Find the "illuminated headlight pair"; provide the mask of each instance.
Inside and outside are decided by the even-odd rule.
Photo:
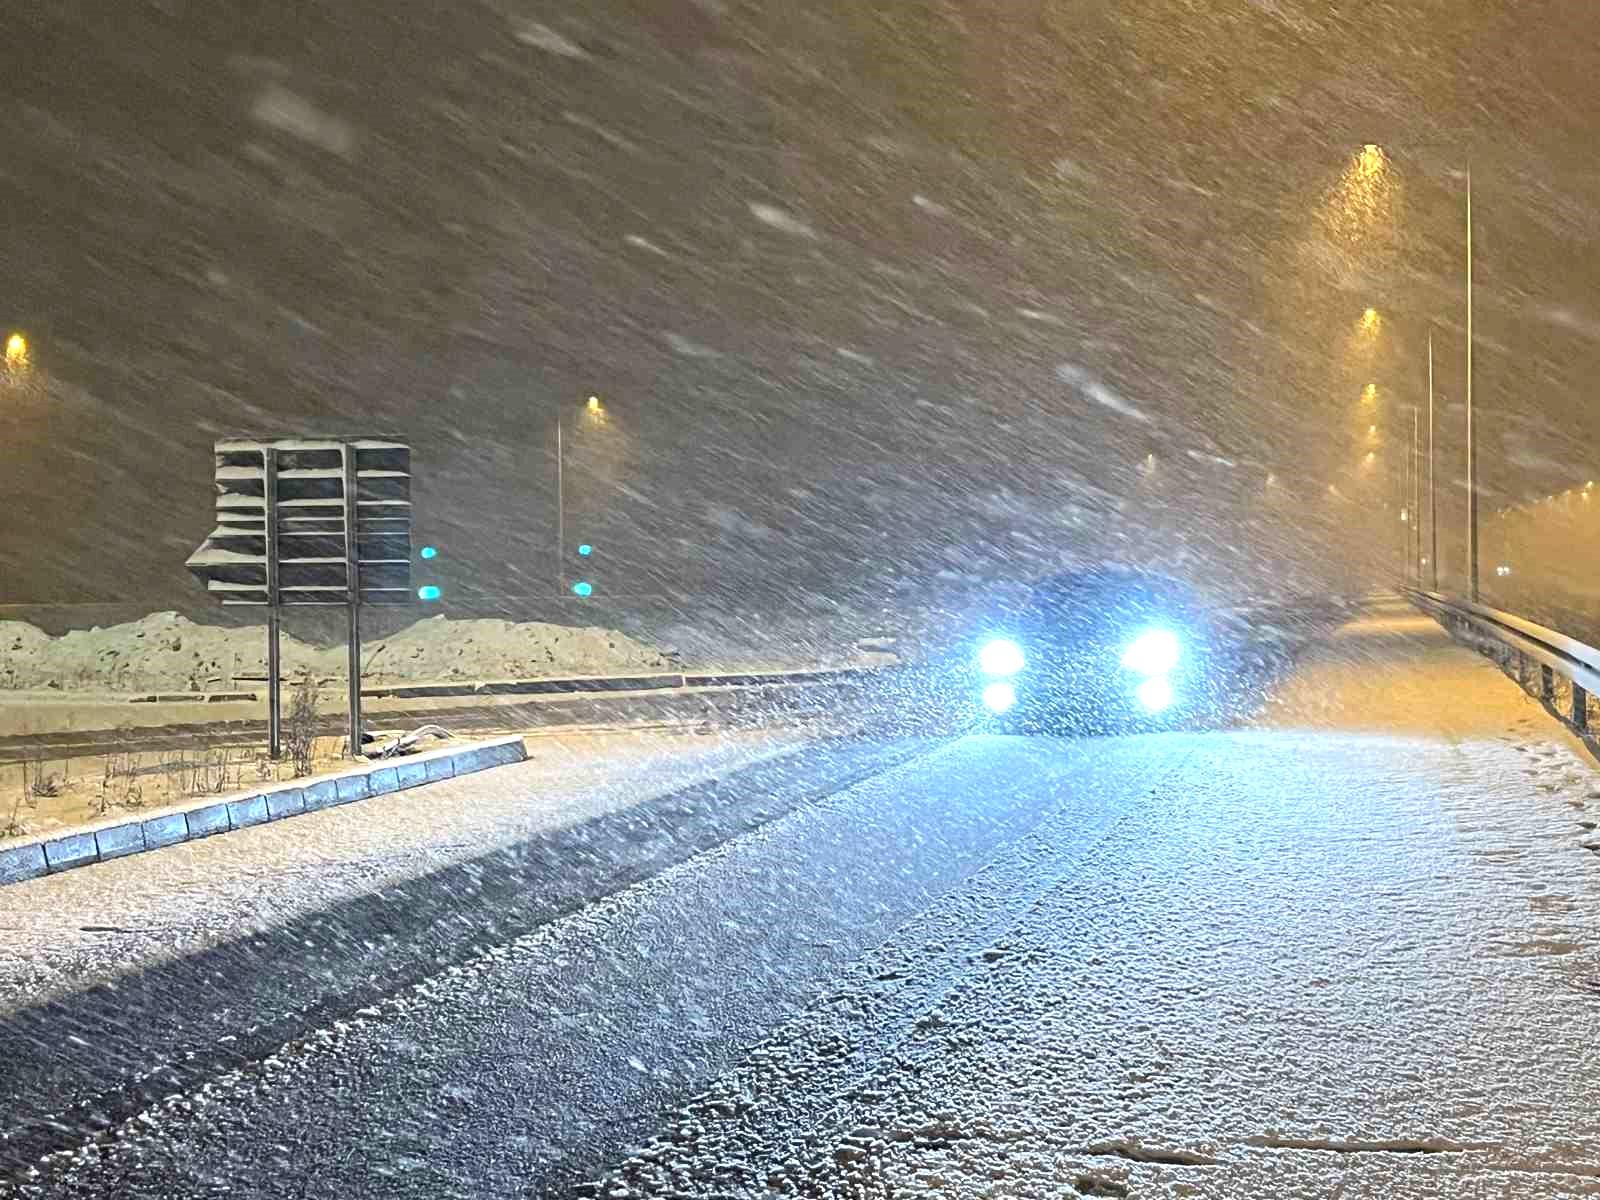
[[[1177,636],[1168,630],[1156,628],[1142,632],[1125,648],[1120,661],[1124,668],[1145,677],[1134,689],[1134,696],[1143,708],[1151,714],[1159,713],[1171,706],[1175,695],[1168,676],[1181,660],[1181,646]]]
[[[979,650],[978,665],[981,672],[992,679],[982,690],[981,697],[985,707],[995,714],[1005,713],[1015,706],[1017,699],[1015,687],[1008,679],[1024,669],[1027,660],[1020,646],[1014,641],[1004,638],[996,638],[984,644]]]

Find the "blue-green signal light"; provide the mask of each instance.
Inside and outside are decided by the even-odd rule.
[[[579,581],[573,585],[572,591],[579,597],[589,597],[593,591],[592,585],[586,581]]]
[[[424,585],[418,589],[417,594],[419,599],[423,601],[435,601],[441,598],[441,590],[438,586],[432,585]]]

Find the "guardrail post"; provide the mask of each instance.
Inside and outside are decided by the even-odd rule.
[[[1574,725],[1580,732],[1586,732],[1588,728],[1587,706],[1588,696],[1587,689],[1574,681],[1572,688],[1572,707],[1571,718]]]
[[[1546,703],[1552,702],[1554,697],[1554,674],[1552,666],[1541,664],[1540,671],[1540,699]]]

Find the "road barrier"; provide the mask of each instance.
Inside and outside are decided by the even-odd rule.
[[[373,686],[362,691],[364,700],[420,700],[418,705],[369,712],[366,728],[438,723],[462,730],[620,727],[667,722],[691,724],[757,709],[790,714],[808,698],[825,707],[835,688],[861,688],[896,676],[906,669],[846,667],[806,670],[460,681]],[[0,736],[0,767],[30,761],[42,755],[83,757],[121,752],[265,744],[268,730],[265,721],[221,716],[214,720]],[[252,694],[179,693],[132,696],[130,703],[173,702],[204,703],[255,698]],[[329,736],[342,730],[336,718],[322,715],[317,721],[317,736]]]
[[[1406,588],[1403,593],[1459,639],[1489,656],[1554,715],[1600,753],[1592,731],[1588,698],[1600,690],[1600,650],[1558,631],[1519,616],[1476,603],[1447,598],[1439,593]],[[1560,691],[1570,692],[1563,707]]]

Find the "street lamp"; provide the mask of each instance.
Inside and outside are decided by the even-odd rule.
[[[564,457],[564,430],[563,409],[558,406],[556,427],[558,524],[557,587],[558,592],[566,592],[565,575],[565,530]],[[608,414],[600,398],[592,394],[587,397],[583,407],[586,420],[591,425],[602,426],[608,423]],[[578,547],[578,553],[586,557],[592,553],[592,546],[586,543]],[[578,585],[588,590],[578,591],[573,589],[579,596],[588,596],[592,590],[587,583]]]
[[[1466,382],[1465,388],[1468,508],[1468,553],[1471,602],[1477,603],[1480,597],[1479,588],[1478,492],[1476,472],[1476,451],[1473,433],[1472,383],[1473,379],[1472,355],[1473,351],[1473,273],[1471,175],[1469,166],[1466,173]]]
[[[7,337],[5,345],[5,365],[12,370],[19,369],[28,366],[29,354],[29,347],[26,338],[19,332],[13,332]]]
[[[1428,428],[1427,445],[1428,467],[1428,522],[1430,533],[1430,552],[1426,559],[1431,567],[1432,590],[1438,592],[1438,546],[1434,448],[1434,382],[1432,329],[1428,334]]]
[[[1477,453],[1472,396],[1473,374],[1473,282],[1472,182],[1470,165],[1464,170],[1465,188],[1466,356],[1465,406],[1466,410],[1467,560],[1468,595],[1473,603],[1480,600],[1479,573],[1479,491],[1477,475]],[[1382,148],[1369,142],[1363,146],[1343,177],[1341,194],[1354,215],[1371,217],[1387,183],[1387,162]],[[1428,450],[1430,551],[1426,559],[1432,569],[1433,588],[1438,588],[1435,468],[1434,456],[1435,436],[1432,357],[1432,336],[1429,332],[1429,405]],[[1381,323],[1381,315],[1373,308],[1366,308],[1359,325],[1363,334],[1375,334]],[[1375,389],[1369,386],[1362,399],[1372,401]]]

